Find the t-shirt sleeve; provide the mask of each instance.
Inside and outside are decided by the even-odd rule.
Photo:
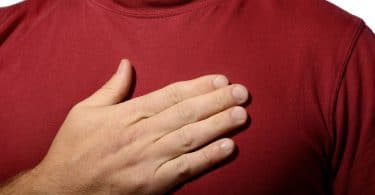
[[[343,70],[340,82],[337,89],[337,97],[333,115],[333,122],[335,126],[333,136],[334,150],[332,161],[332,172],[333,194],[348,194],[352,195],[363,194],[375,194],[375,35],[367,26],[363,24],[360,33],[353,42],[353,46]]]
[[[3,44],[16,28],[17,28],[24,18],[27,12],[26,7],[28,3],[27,1],[20,3],[7,7],[0,8],[0,46],[4,45]]]

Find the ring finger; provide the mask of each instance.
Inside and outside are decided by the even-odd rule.
[[[190,124],[185,126],[178,130],[172,132],[166,135],[155,142],[155,146],[153,149],[158,152],[153,153],[158,155],[160,159],[161,163],[174,158],[178,156],[191,151],[206,144],[216,138],[242,125],[246,122],[247,118],[247,112],[243,107],[237,106],[228,109],[224,111],[199,122]]]

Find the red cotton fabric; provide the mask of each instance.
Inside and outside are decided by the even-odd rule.
[[[211,73],[226,74],[232,83],[243,83],[249,90],[253,101],[247,107],[252,123],[232,136],[238,147],[238,154],[234,160],[176,189],[175,194],[354,194],[375,194],[375,36],[362,20],[322,0],[290,0],[286,1],[270,0],[171,0],[167,1],[143,0],[134,1],[124,0],[29,0],[0,10],[0,180],[3,181],[19,172],[35,166],[45,155],[58,129],[72,106],[99,88],[116,70],[121,58],[128,58],[136,69],[136,83],[133,97],[142,95],[176,81],[185,80]]]

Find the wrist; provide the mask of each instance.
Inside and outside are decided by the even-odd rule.
[[[45,168],[40,164],[35,167],[27,172],[27,177],[24,179],[28,181],[29,189],[32,194],[58,194],[62,194],[60,189],[62,185],[58,182],[57,182],[55,177],[53,177],[54,173],[45,169]]]
[[[3,195],[14,195],[29,194],[33,195],[34,194],[40,194],[34,187],[35,180],[34,175],[32,170],[28,170],[18,174],[1,185],[0,190],[0,194]]]

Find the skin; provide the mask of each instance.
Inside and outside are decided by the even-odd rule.
[[[121,102],[128,93],[132,78],[130,62],[126,59],[121,61],[118,71],[98,90],[89,97],[76,104],[69,112],[58,132],[45,158],[34,168],[18,176],[0,189],[0,194],[91,194],[95,195],[104,194],[164,194],[173,187],[204,171],[230,156],[234,148],[234,142],[228,138],[216,139],[224,134],[244,124],[247,119],[247,112],[241,105],[248,99],[248,92],[244,86],[237,84],[229,85],[226,77],[222,75],[207,75],[191,80],[174,83],[151,93],[127,101]]]

